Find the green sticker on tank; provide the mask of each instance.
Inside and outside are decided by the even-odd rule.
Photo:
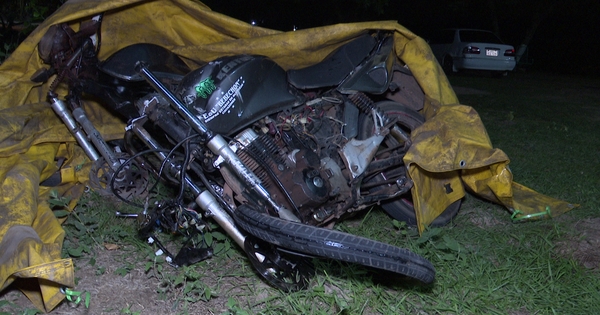
[[[199,82],[199,83],[195,88],[196,93],[197,91],[197,96],[206,99],[210,94],[216,90],[216,85],[215,87],[214,80],[210,77],[209,77]]]

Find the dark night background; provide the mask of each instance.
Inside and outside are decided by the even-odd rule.
[[[454,27],[463,27],[493,30],[507,43],[517,48],[523,43],[527,43],[529,48],[529,59],[534,61],[527,69],[557,73],[593,75],[600,74],[600,21],[600,1],[596,0],[226,0],[204,0],[203,2],[215,11],[248,22],[255,21],[259,26],[286,31],[342,23],[366,21],[394,20],[425,39],[435,30]],[[42,21],[67,0],[0,0],[0,43],[0,62]]]
[[[600,50],[600,0],[580,0],[576,1],[560,0],[437,0],[323,0],[319,1],[311,0],[244,0],[207,0],[202,1],[215,11],[248,22],[256,21],[259,26],[286,31],[290,31],[295,27],[300,29],[333,24],[351,22],[385,20],[394,20],[425,39],[433,30],[451,27],[464,27],[484,29],[498,32],[503,41],[517,48],[525,39],[527,33],[538,18],[539,23],[529,43],[529,57],[534,60],[529,69],[560,73],[595,75],[600,73],[600,58],[597,54]]]

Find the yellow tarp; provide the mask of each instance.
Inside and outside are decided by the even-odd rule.
[[[394,31],[396,56],[411,69],[427,96],[424,112],[428,121],[414,133],[414,145],[405,158],[415,184],[413,195],[419,225],[428,224],[448,205],[464,196],[464,187],[488,199],[504,204],[510,209],[519,209],[525,214],[542,212],[549,205],[554,216],[569,210],[571,205],[540,195],[512,182],[512,176],[507,166],[508,158],[501,150],[493,149],[480,119],[472,108],[461,105],[426,42],[396,22],[387,21],[336,25],[285,33],[253,26],[212,11],[202,3],[185,0],[106,0],[70,0],[36,29],[0,67],[0,174],[1,186],[0,219],[0,286],[2,290],[15,281],[39,309],[51,311],[64,296],[57,290],[62,286],[73,287],[73,268],[70,260],[61,260],[60,255],[64,232],[46,202],[49,189],[40,187],[39,183],[57,171],[55,157],[68,158],[62,170],[64,177],[72,180],[56,188],[63,194],[80,197],[82,184],[87,180],[88,162],[78,171],[73,171],[86,160],[82,151],[46,101],[48,84],[34,84],[28,80],[36,70],[44,66],[38,57],[36,44],[51,25],[67,21],[76,31],[81,22],[103,12],[101,60],[127,45],[138,43],[154,43],[165,47],[186,58],[192,67],[221,56],[246,53],[267,55],[287,69],[304,67],[318,62],[340,45],[370,30],[378,29]],[[86,103],[86,111],[106,140],[122,137],[124,124],[97,104]],[[61,97],[67,91],[62,87],[57,90]]]

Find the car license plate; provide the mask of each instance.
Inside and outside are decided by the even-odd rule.
[[[486,56],[494,56],[494,57],[498,56],[498,50],[494,50],[488,49],[486,51]]]

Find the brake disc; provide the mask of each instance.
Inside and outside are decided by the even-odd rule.
[[[143,199],[147,196],[148,192],[149,175],[147,169],[134,159],[126,165],[122,167],[118,174],[115,173],[105,159],[101,157],[91,167],[89,176],[90,180],[90,187],[102,195],[107,196],[117,195],[127,200],[135,197]],[[129,155],[125,153],[116,153],[117,158],[122,164],[129,159]],[[114,175],[115,178],[111,188],[111,182]]]
[[[275,246],[249,235],[245,239],[244,248],[252,264],[260,275],[270,284],[286,292],[293,292],[305,289],[314,273],[314,269],[304,256],[296,255],[278,251]]]

